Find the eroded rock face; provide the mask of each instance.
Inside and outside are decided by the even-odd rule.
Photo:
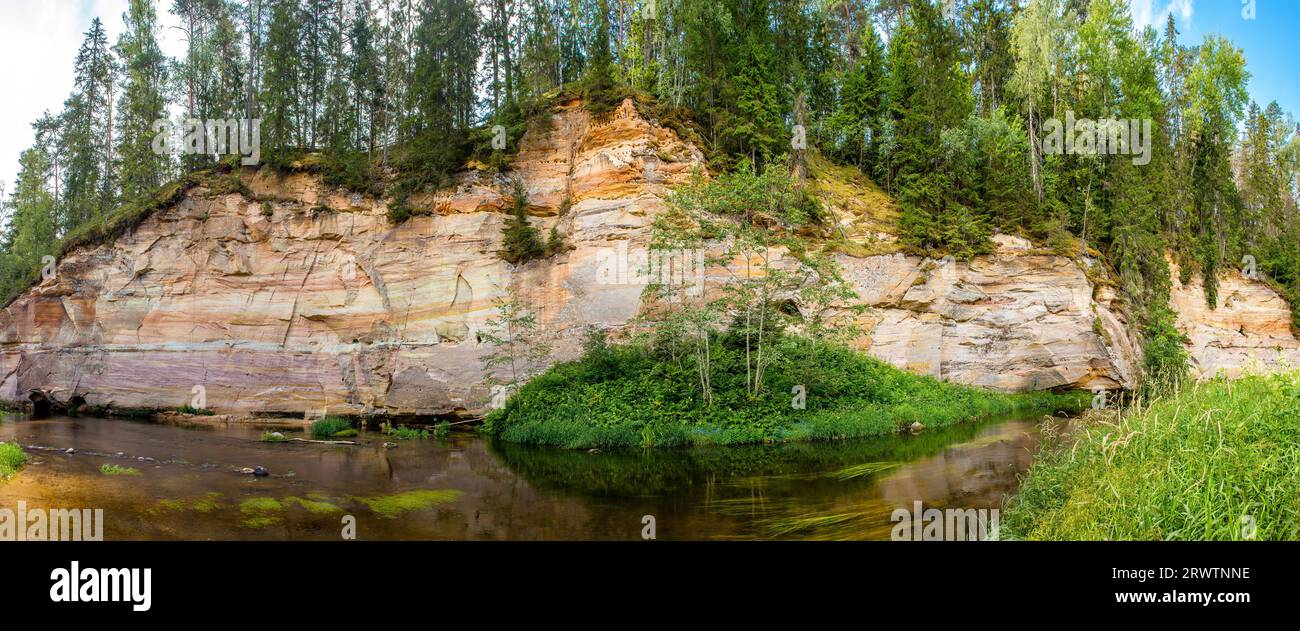
[[[164,409],[190,404],[228,414],[435,414],[483,412],[492,395],[482,361],[491,348],[481,340],[500,300],[512,286],[535,314],[554,361],[575,357],[587,327],[626,328],[642,308],[642,269],[653,215],[665,208],[665,195],[704,162],[700,150],[639,116],[629,101],[603,121],[593,121],[576,101],[556,108],[547,131],[526,134],[507,176],[477,170],[461,175],[450,188],[411,199],[419,212],[399,226],[388,221],[386,202],[326,187],[315,176],[245,172],[251,196],[194,188],[176,205],[158,212],[116,241],[74,251],[59,261],[55,278],[41,282],[0,312],[0,399],[24,402],[35,393],[61,404]],[[961,383],[1014,391],[1060,387],[1113,388],[1134,386],[1137,357],[1123,312],[1107,288],[1095,289],[1072,260],[1039,252],[1019,238],[998,236],[996,253],[966,262],[930,261],[898,254],[858,258],[840,256],[843,271],[869,309],[861,319],[860,347],[899,367]],[[1276,345],[1296,353],[1297,342],[1285,331],[1286,304],[1262,286],[1227,282],[1219,312],[1204,310],[1199,286],[1176,287],[1174,299],[1200,365],[1239,366]],[[500,259],[501,233],[515,176],[526,185],[531,219],[544,234],[554,227],[564,237],[566,251],[515,268]]]
[[[700,152],[665,129],[648,124],[628,102],[605,121],[595,123],[576,102],[556,109],[551,133],[525,135],[514,177],[521,177],[529,192],[529,211],[543,235],[555,225],[570,250],[514,269],[499,257],[501,229],[512,185],[504,177],[478,172],[466,174],[452,188],[423,200],[428,211],[396,227],[387,220],[385,202],[325,187],[312,175],[244,174],[256,199],[195,188],[178,204],[155,214],[113,243],[75,251],[58,262],[57,275],[18,298],[0,314],[0,398],[25,401],[35,390],[64,405],[78,396],[88,405],[127,408],[172,408],[195,403],[219,412],[438,414],[480,410],[490,397],[481,359],[491,349],[478,338],[512,283],[537,313],[540,331],[555,344],[555,358],[571,358],[586,326],[621,326],[637,313],[641,286],[605,283],[598,273],[612,242],[644,245],[651,216],[663,206],[662,196],[703,160]]]
[[[1300,367],[1300,341],[1295,338],[1290,329],[1290,308],[1286,300],[1262,282],[1244,277],[1235,270],[1219,277],[1218,303],[1212,311],[1206,302],[1203,283],[1195,273],[1187,284],[1180,282],[1177,264],[1170,263],[1173,274],[1171,304],[1177,314],[1176,326],[1187,340],[1187,347],[1194,367],[1203,378],[1212,377],[1221,371],[1229,377],[1235,377],[1247,370],[1267,371]]]
[[[1134,386],[1136,353],[1127,335],[1124,316],[1106,291],[1094,299],[1093,286],[1072,259],[1034,252],[1026,240],[1000,235],[995,238],[997,252],[968,261],[930,260],[896,254],[857,259],[841,256],[840,263],[862,300],[872,307],[863,319],[864,335],[859,344],[872,355],[909,370],[961,383],[1009,391],[1037,390],[1064,387],[1117,389]]]

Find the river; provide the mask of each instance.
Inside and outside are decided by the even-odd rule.
[[[601,540],[642,539],[646,516],[652,516],[656,538],[664,540],[763,539],[889,539],[892,511],[922,502],[925,508],[998,509],[1030,465],[1044,435],[1039,418],[1004,419],[869,441],[680,449],[576,451],[505,444],[465,431],[443,439],[394,441],[376,432],[362,432],[355,446],[260,441],[263,430],[245,426],[187,427],[114,419],[55,417],[35,420],[8,413],[0,426],[0,441],[18,442],[26,448],[30,462],[16,477],[0,485],[0,507],[103,508],[105,540],[341,539],[347,515],[354,521],[356,539]],[[133,468],[136,474],[108,475],[100,471],[104,464]],[[242,468],[266,467],[265,478],[244,474]],[[303,437],[302,431],[283,430],[288,437]]]

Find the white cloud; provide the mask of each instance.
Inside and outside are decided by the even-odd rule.
[[[84,35],[94,17],[100,17],[107,31],[109,44],[113,45],[124,28],[122,17],[129,0],[4,0],[0,5],[0,59],[6,60],[3,71],[4,93],[0,101],[0,180],[6,184],[6,200],[16,178],[19,154],[33,144],[34,136],[30,125],[46,110],[57,113],[70,93],[73,83],[73,62]],[[169,27],[177,22],[168,11],[170,3],[155,2],[160,22],[160,44],[165,54],[174,56],[184,49],[178,31]]]
[[[1193,0],[1129,0],[1132,17],[1136,28],[1141,30],[1147,26],[1154,26],[1158,29],[1162,28],[1168,15],[1172,14],[1179,25],[1185,29],[1191,23],[1193,16]]]

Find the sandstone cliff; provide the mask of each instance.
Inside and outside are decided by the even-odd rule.
[[[219,412],[428,415],[481,412],[491,399],[481,361],[488,348],[480,338],[498,300],[513,286],[533,310],[558,359],[573,358],[586,327],[624,327],[641,309],[642,285],[633,277],[655,213],[664,208],[667,192],[703,163],[702,152],[669,130],[646,121],[628,101],[606,120],[594,121],[576,101],[557,106],[547,127],[527,133],[507,174],[469,170],[447,189],[412,199],[418,213],[398,226],[387,220],[387,201],[331,189],[313,175],[244,171],[249,193],[225,192],[200,185],[114,241],[73,251],[58,262],[56,275],[23,294],[0,313],[0,398],[13,402],[37,397],[116,408],[177,408],[202,393],[205,407]],[[999,235],[996,253],[966,262],[931,261],[896,253],[838,258],[863,302],[873,307],[862,317],[860,347],[900,367],[950,380],[1005,390],[1131,387],[1139,354],[1128,335],[1125,317],[1107,288],[1094,288],[1075,261],[1035,250],[1024,240]],[[1196,287],[1175,289],[1198,363],[1236,366],[1272,346],[1298,347],[1285,330],[1285,304],[1260,284],[1224,285],[1225,306],[1215,313],[1195,308]],[[567,251],[514,268],[499,257],[500,235],[513,177],[527,186],[531,219],[545,232],[554,226],[566,241]],[[890,239],[871,224],[870,239]]]

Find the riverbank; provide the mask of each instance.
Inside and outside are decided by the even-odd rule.
[[[1300,536],[1300,430],[1300,372],[1277,375],[1252,375],[1233,381],[1219,379],[1193,386],[1179,394],[1130,411],[1115,420],[1085,427],[1075,447],[1039,455],[1016,497],[1010,500],[1001,523],[1003,538],[1061,540],[1236,540],[1247,539],[1292,540]]]
[[[926,376],[915,375],[845,347],[826,344],[812,351],[805,341],[794,339],[777,353],[782,364],[768,368],[766,386],[758,397],[748,395],[744,352],[718,343],[710,355],[710,402],[703,394],[698,371],[690,360],[661,356],[640,344],[590,348],[578,361],[559,363],[527,383],[502,408],[487,415],[483,430],[510,442],[578,449],[633,446],[651,447],[748,444],[869,438],[896,434],[918,423],[930,429],[1007,413],[1051,413],[1082,410],[1086,398],[1078,393],[1061,395],[1052,393],[1008,394],[951,384]]]

